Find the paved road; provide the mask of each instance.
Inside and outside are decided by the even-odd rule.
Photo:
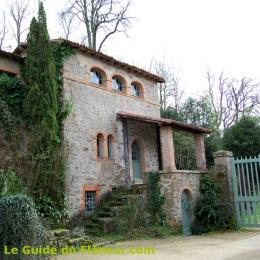
[[[114,245],[110,245],[110,247],[122,247],[126,248],[131,247],[155,247],[155,255],[96,255],[82,254],[61,256],[56,259],[61,260],[107,260],[170,260],[237,260],[260,260],[260,230],[254,230],[246,231],[232,232],[219,234],[199,236],[183,237],[177,236],[164,239],[139,240],[135,241],[121,242]]]

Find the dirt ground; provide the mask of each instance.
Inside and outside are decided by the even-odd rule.
[[[126,248],[139,247],[153,247],[156,252],[152,255],[145,254],[139,255],[135,254],[119,255],[108,255],[73,254],[56,257],[59,260],[83,260],[87,259],[92,260],[117,260],[121,259],[128,260],[193,260],[247,260],[260,260],[260,230],[245,230],[247,231],[230,232],[226,233],[197,236],[184,237],[180,236],[171,237],[164,239],[138,240],[122,242],[111,245],[108,247],[122,247]]]

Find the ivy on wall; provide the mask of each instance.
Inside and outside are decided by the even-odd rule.
[[[16,129],[13,124],[24,125],[23,130],[28,139],[24,161],[26,161],[26,170],[27,174],[23,174],[22,178],[26,184],[28,193],[33,197],[38,211],[41,215],[49,219],[53,224],[58,219],[62,218],[66,208],[64,196],[64,176],[66,157],[66,152],[63,146],[62,133],[64,119],[68,116],[72,108],[72,104],[70,100],[66,101],[63,96],[63,81],[62,70],[65,59],[77,51],[64,42],[51,42],[48,35],[46,17],[42,2],[40,3],[38,17],[31,20],[30,31],[27,38],[27,55],[22,70],[22,81],[16,78],[5,74],[0,74],[0,111],[1,109],[0,120],[1,126],[4,126],[7,133],[11,135]],[[22,145],[18,144],[15,149],[23,149]]]
[[[6,133],[6,136],[9,141],[13,137],[15,130],[15,125],[21,120],[21,116],[22,104],[25,96],[24,85],[21,80],[19,80],[16,78],[8,75],[4,73],[0,73],[0,112],[1,110],[0,117],[0,122],[4,128]]]
[[[148,175],[148,181],[147,185],[148,191],[148,197],[147,208],[151,215],[151,218],[152,224],[165,224],[165,220],[166,216],[163,207],[165,201],[165,197],[161,194],[160,185],[159,187],[160,174],[157,172],[149,172]]]

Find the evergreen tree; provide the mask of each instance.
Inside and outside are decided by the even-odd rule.
[[[223,138],[223,143],[224,149],[232,151],[235,156],[252,156],[260,154],[260,118],[245,116],[240,119],[240,121],[231,127],[225,130]]]
[[[60,93],[57,81],[57,77],[54,56],[47,28],[46,16],[42,2],[40,2],[37,20],[33,17],[30,27],[30,31],[27,37],[27,53],[23,69],[23,77],[27,85],[26,94],[23,106],[25,115],[28,121],[29,129],[31,133],[31,140],[29,148],[29,159],[31,163],[32,177],[29,181],[30,189],[34,197],[38,211],[45,216],[53,220],[55,209],[63,209],[64,203],[64,159],[63,152],[59,138],[59,131],[58,116],[60,107],[59,104],[59,97]]]
[[[25,61],[24,74],[24,78],[28,86],[28,91],[24,103],[24,109],[25,113],[28,117],[34,131],[38,137],[38,141],[48,146],[57,144],[59,142],[58,135],[58,124],[57,120],[58,106],[58,86],[56,82],[55,65],[52,52],[51,45],[47,28],[46,17],[42,1],[39,6],[38,19],[33,18],[30,27],[30,31],[27,40],[28,41],[27,54]]]

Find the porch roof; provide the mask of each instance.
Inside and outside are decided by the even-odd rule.
[[[121,118],[137,121],[153,124],[155,124],[159,126],[171,126],[175,129],[179,130],[193,133],[197,133],[208,134],[212,132],[212,130],[194,125],[189,124],[174,120],[170,119],[163,118],[157,117],[151,117],[138,114],[131,113],[122,111],[119,111],[117,114],[118,117]]]

